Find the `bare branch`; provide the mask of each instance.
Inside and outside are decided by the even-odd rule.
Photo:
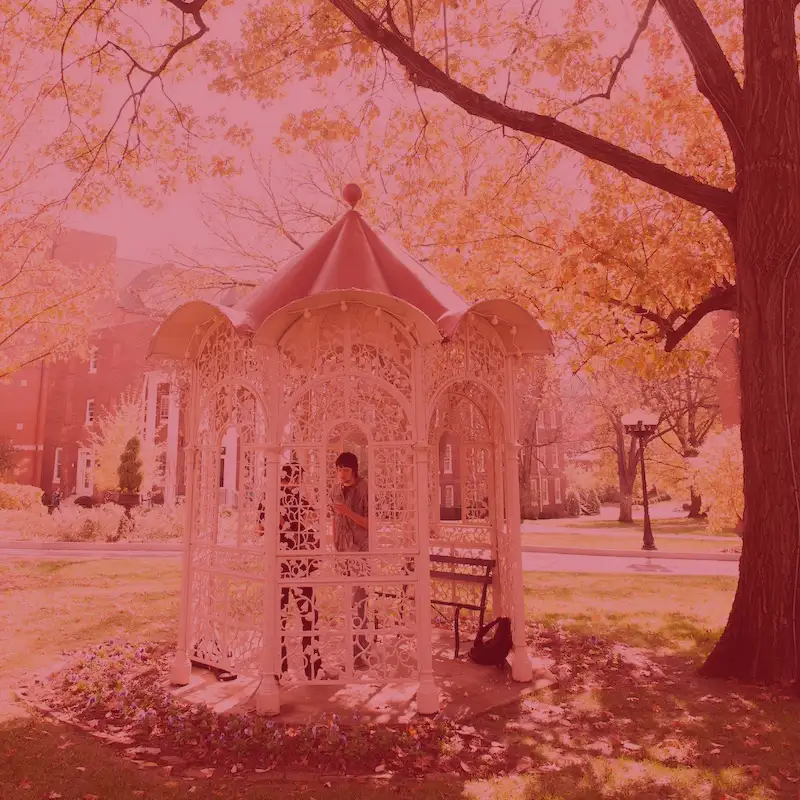
[[[708,210],[716,215],[733,237],[736,229],[736,203],[734,195],[725,189],[709,185],[689,176],[683,175],[623,148],[547,116],[511,107],[490,98],[453,79],[361,7],[353,0],[330,0],[355,26],[362,34],[393,54],[405,69],[413,85],[439,93],[470,114],[530,135],[554,141],[592,159],[608,165],[646,183]]]
[[[606,90],[602,92],[590,94],[567,107],[573,108],[593,99],[610,99],[612,91],[626,61],[630,59],[634,52],[637,43],[643,32],[647,29],[652,12],[658,0],[649,0],[626,51],[620,56],[616,56],[611,59],[612,70]]]

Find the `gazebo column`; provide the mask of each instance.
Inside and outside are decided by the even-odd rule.
[[[279,504],[279,469],[280,447],[271,445],[266,452],[266,481],[264,549],[265,567],[262,647],[260,669],[260,684],[255,696],[256,712],[274,716],[280,713],[280,689],[278,679],[278,664],[280,636],[278,630],[279,621],[278,610],[279,601],[278,572],[276,564],[279,516],[277,512]]]
[[[191,663],[188,651],[188,638],[192,599],[190,594],[191,580],[191,544],[193,532],[195,497],[197,448],[193,446],[185,447],[186,483],[185,516],[183,538],[179,622],[176,652],[172,663],[170,677],[171,683],[177,685],[188,685],[191,678]],[[194,386],[191,393],[196,394]]]
[[[516,405],[516,388],[515,373],[518,356],[509,355],[506,364],[506,422],[504,429],[506,437],[504,470],[505,486],[506,535],[501,539],[505,552],[501,554],[507,560],[508,566],[507,574],[510,578],[510,595],[507,606],[511,610],[513,644],[512,677],[515,681],[528,682],[533,681],[533,669],[527,647],[524,584],[522,561],[520,489],[519,482],[519,460],[521,449],[518,439],[518,421]]]
[[[532,666],[527,649],[521,541],[521,525],[519,475],[519,454],[522,447],[516,442],[507,442],[506,447],[505,470],[506,498],[506,534],[503,540],[505,552],[501,556],[508,560],[508,574],[511,578],[509,605],[512,616],[513,658],[512,665],[512,676],[515,681],[528,682],[532,680]]]
[[[416,566],[417,577],[416,608],[419,634],[418,649],[420,680],[417,696],[417,709],[420,714],[429,715],[438,713],[440,709],[440,700],[439,691],[435,681],[433,667],[431,605],[430,566],[430,522],[428,477],[429,473],[430,448],[427,442],[420,441],[413,447],[416,457],[416,500],[419,553]]]

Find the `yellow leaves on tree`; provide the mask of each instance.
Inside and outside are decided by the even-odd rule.
[[[110,264],[74,263],[67,266],[51,258],[59,229],[44,218],[0,221],[0,369],[0,377],[8,376],[26,365],[45,357],[57,358],[84,349],[99,305],[112,290]]]
[[[164,445],[143,442],[142,431],[142,422],[144,418],[143,396],[141,392],[128,391],[121,396],[114,407],[102,410],[86,444],[92,451],[95,459],[94,486],[101,491],[113,491],[117,489],[119,482],[117,470],[123,452],[128,441],[137,436],[142,444],[140,454],[144,478],[141,487],[142,492],[149,491],[151,487],[163,482],[163,468],[160,464],[160,457],[164,451]],[[158,441],[158,434],[153,438]]]
[[[709,528],[715,532],[719,532],[737,527],[742,521],[744,512],[743,463],[740,428],[736,426],[708,438],[697,460],[697,484],[708,514]]]

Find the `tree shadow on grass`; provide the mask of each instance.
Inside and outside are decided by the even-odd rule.
[[[504,710],[493,734],[510,736],[513,757],[519,760],[522,775],[518,793],[498,796],[534,798],[698,798],[718,800],[725,797],[758,798],[797,798],[800,785],[800,700],[786,693],[699,678],[695,672],[701,651],[708,645],[707,631],[692,621],[672,620],[673,632],[697,643],[694,652],[656,655],[653,651],[568,632],[539,630],[538,647],[554,657],[561,684]]]

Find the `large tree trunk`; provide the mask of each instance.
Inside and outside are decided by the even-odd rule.
[[[739,205],[736,255],[741,353],[742,435],[747,533],[743,540],[738,587],[726,629],[701,671],[704,675],[771,683],[789,682],[798,679],[798,547],[800,536],[796,470],[800,465],[800,243],[800,85],[797,67],[793,0],[744,0],[745,40],[744,164],[738,177]]]
[[[690,518],[700,518],[702,514],[702,496],[697,492],[695,487],[691,485],[690,492],[690,506],[688,516]]]
[[[633,505],[633,496],[631,492],[627,494],[621,494],[620,498],[619,513],[619,517],[618,521],[622,523],[632,523],[633,521],[632,511]]]

